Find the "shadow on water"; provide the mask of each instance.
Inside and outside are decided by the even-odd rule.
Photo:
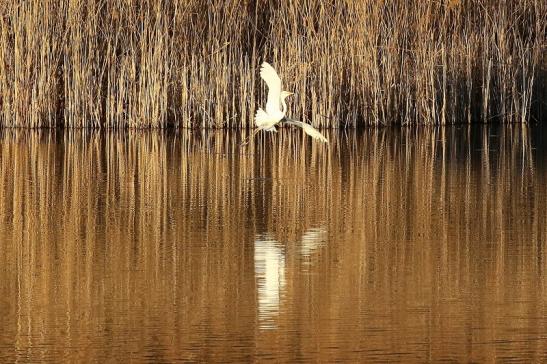
[[[58,132],[2,130],[0,136],[0,361],[85,361],[126,360],[137,362],[278,360],[285,361],[483,361],[522,359],[533,363],[547,360],[547,292],[545,243],[547,239],[547,182],[545,129],[516,126],[463,127],[367,130],[360,132],[331,132],[331,146],[317,145],[293,130],[259,136],[243,150],[238,147],[242,137],[224,132]]]

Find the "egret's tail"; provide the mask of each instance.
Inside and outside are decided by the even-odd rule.
[[[269,116],[262,108],[259,108],[256,113],[255,116],[255,125],[258,127],[262,127],[268,122],[269,122],[270,117]]]
[[[272,132],[276,132],[277,131],[275,127],[275,126],[278,122],[278,120],[276,120],[263,110],[264,109],[259,108],[256,113],[255,118],[255,125],[260,129],[266,131]]]
[[[254,135],[262,130],[275,132],[277,131],[274,125],[276,123],[272,123],[272,117],[265,112],[261,107],[256,112],[255,116],[255,120],[256,130],[240,144],[242,146],[246,145],[249,141]]]

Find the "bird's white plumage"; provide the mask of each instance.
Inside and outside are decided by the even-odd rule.
[[[258,128],[269,131],[276,131],[275,126],[279,121],[278,119],[274,118],[273,118],[261,108],[259,108],[256,113],[255,118],[255,123]]]
[[[282,92],[281,80],[279,76],[273,67],[267,62],[263,62],[261,67],[260,74],[261,78],[265,81],[268,87],[268,93],[266,106],[265,110],[269,115],[273,116],[277,116],[281,111],[281,90]]]
[[[323,142],[328,143],[328,141],[326,137],[322,135],[319,131],[309,124],[299,121],[290,119],[285,121],[288,124],[292,125],[297,126],[303,129],[304,132],[313,138],[319,140]]]
[[[258,129],[241,144],[243,145],[247,144],[248,140],[258,132],[262,130],[269,131],[276,131],[275,126],[282,122],[297,126],[303,129],[304,132],[310,136],[328,144],[328,140],[317,130],[308,124],[286,117],[287,106],[284,99],[294,93],[282,91],[281,79],[273,67],[268,62],[263,62],[261,66],[260,73],[261,78],[265,81],[268,87],[268,95],[265,110],[260,108],[256,111],[255,118],[255,123]]]

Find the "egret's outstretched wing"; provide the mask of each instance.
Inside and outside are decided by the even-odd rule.
[[[263,62],[261,67],[260,74],[261,78],[265,81],[268,86],[268,94],[266,106],[266,112],[271,115],[273,115],[281,110],[280,102],[281,96],[281,80],[274,68],[267,62]]]
[[[302,128],[304,132],[313,138],[319,140],[323,142],[328,143],[328,142],[327,138],[322,135],[319,131],[309,124],[299,121],[291,119],[286,119],[284,122],[291,125],[297,126]]]

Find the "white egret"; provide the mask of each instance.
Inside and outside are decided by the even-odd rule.
[[[277,132],[275,126],[283,122],[302,128],[305,133],[318,140],[328,143],[328,140],[317,130],[312,125],[286,117],[287,107],[285,100],[288,96],[295,94],[287,91],[282,91],[281,80],[274,68],[268,62],[263,62],[261,67],[260,74],[261,78],[265,81],[268,87],[268,93],[266,106],[266,110],[259,108],[256,113],[255,118],[255,124],[257,128],[249,138],[253,136],[261,130]],[[242,145],[247,143],[245,141]]]
[[[268,87],[268,93],[266,107],[266,112],[261,108],[258,109],[255,116],[255,125],[261,130],[272,131],[276,131],[275,125],[282,121],[285,116],[287,110],[287,106],[285,102],[286,97],[294,94],[287,91],[282,91],[281,84],[281,79],[273,67],[268,62],[263,62],[260,72],[261,78],[265,81]]]

